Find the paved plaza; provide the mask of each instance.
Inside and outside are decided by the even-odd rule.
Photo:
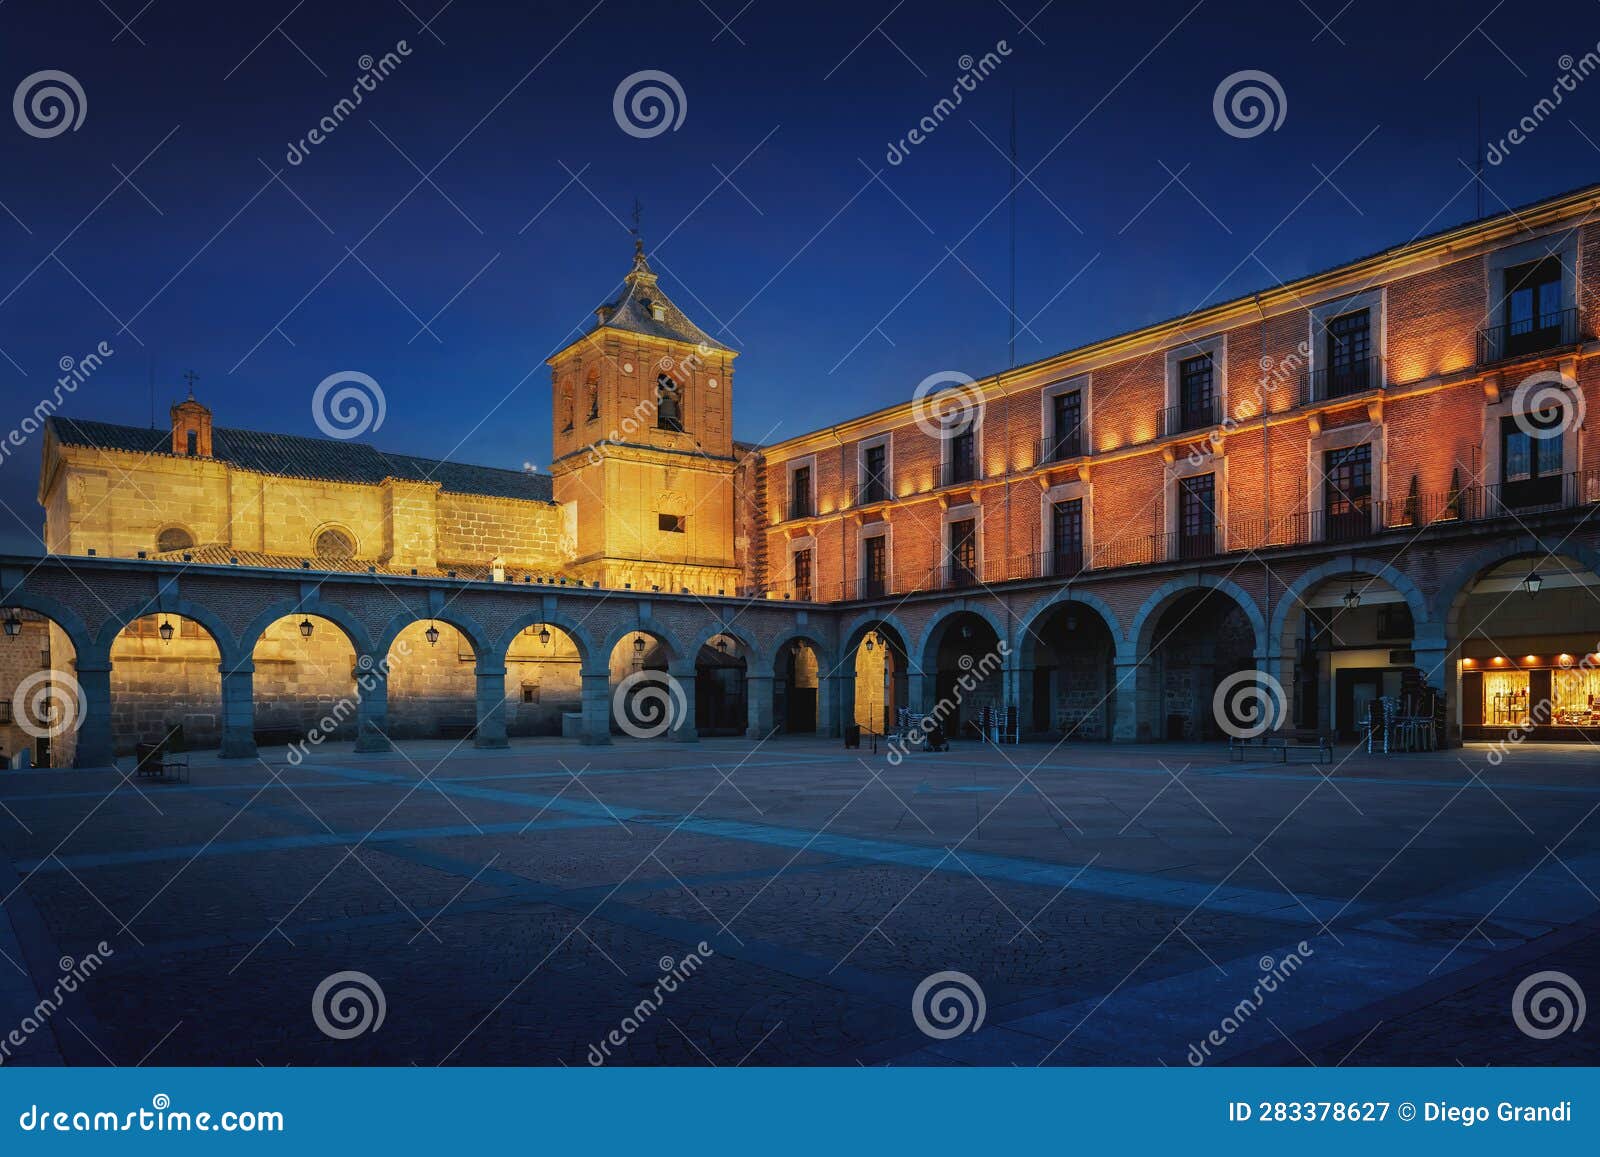
[[[374,756],[329,745],[292,767],[281,748],[248,762],[195,756],[190,783],[137,783],[109,771],[12,771],[0,777],[1,1029],[31,1023],[6,1063],[309,1065],[1167,1064],[1226,1063],[1593,1064],[1596,1024],[1542,1041],[1518,1029],[1512,994],[1527,975],[1555,969],[1600,995],[1600,764],[1593,749],[1526,745],[1493,766],[1485,747],[1386,758],[1340,750],[1333,766],[1230,761],[1224,746],[966,746],[900,761],[816,739],[681,743],[524,741],[500,752],[430,741]],[[93,959],[94,971],[61,994],[59,981]]]

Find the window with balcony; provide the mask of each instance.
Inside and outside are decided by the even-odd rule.
[[[1325,541],[1339,542],[1365,537],[1372,532],[1372,447],[1370,442],[1348,448],[1324,451],[1324,495]]]
[[[887,500],[889,494],[889,482],[887,472],[887,445],[881,443],[865,448],[862,458],[862,476],[860,505]]]
[[[1559,258],[1550,257],[1505,271],[1504,340],[1504,356],[1513,357],[1562,344],[1562,267]]]
[[[1050,400],[1052,422],[1043,457],[1047,461],[1059,461],[1074,457],[1081,453],[1082,399],[1081,391],[1075,390],[1054,395]]]
[[[1554,403],[1546,409],[1501,419],[1502,481],[1500,499],[1504,506],[1513,509],[1559,504],[1562,499],[1562,477],[1564,469],[1563,442],[1565,408]]]
[[[1370,310],[1361,309],[1334,318],[1327,322],[1325,331],[1326,379],[1321,395],[1329,399],[1361,392],[1380,384],[1372,372],[1372,327]]]
[[[812,601],[814,592],[813,581],[812,554],[810,548],[794,551],[792,558],[794,597],[801,601]]]
[[[1175,427],[1169,426],[1169,433],[1203,428],[1215,421],[1215,389],[1213,357],[1207,353],[1181,360],[1178,369],[1178,403]]]
[[[976,431],[968,428],[946,436],[945,485],[975,481],[977,476]]]
[[[881,534],[863,539],[862,580],[862,597],[867,598],[879,597],[887,593],[888,586],[887,575],[887,537]]]
[[[1053,503],[1051,510],[1051,553],[1049,557],[1050,569],[1049,574],[1053,577],[1068,577],[1079,573],[1083,568],[1084,543],[1083,532],[1082,499],[1072,499]]]
[[[1216,517],[1214,475],[1209,473],[1180,479],[1178,485],[1178,531],[1177,556],[1181,559],[1206,558],[1216,553]]]
[[[814,512],[812,502],[811,469],[808,465],[794,468],[790,476],[790,489],[789,518],[794,519],[811,517]]]
[[[954,587],[963,587],[975,584],[977,580],[977,540],[975,519],[969,518],[950,522],[947,527],[947,585]]]

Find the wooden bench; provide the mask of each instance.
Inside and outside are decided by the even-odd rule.
[[[1331,763],[1333,756],[1331,736],[1309,729],[1289,729],[1252,737],[1229,737],[1230,758],[1235,762],[1242,761],[1250,751],[1272,752],[1279,756],[1279,761],[1286,764],[1291,752],[1309,754],[1315,763]]]
[[[171,781],[189,782],[189,761],[187,753],[175,753],[167,750],[163,743],[137,743],[135,749],[136,762],[135,767],[135,777]]]

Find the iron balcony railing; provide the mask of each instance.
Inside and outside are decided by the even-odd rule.
[[[941,468],[941,486],[960,485],[977,481],[980,475],[975,460],[971,458],[950,458],[943,462]]]
[[[1194,431],[1200,431],[1219,425],[1222,419],[1220,398],[1212,398],[1184,403],[1163,409],[1160,428],[1162,437]]]
[[[1042,464],[1069,460],[1083,455],[1082,439],[1078,430],[1055,436],[1048,436],[1039,441],[1037,462]]]
[[[1479,330],[1477,337],[1477,362],[1481,366],[1575,344],[1579,341],[1579,310],[1573,308],[1554,312],[1547,312]]]
[[[855,484],[853,506],[859,507],[892,500],[893,495],[887,479],[876,476],[867,476]]]
[[[1382,358],[1370,357],[1345,364],[1323,367],[1303,374],[1301,403],[1306,404],[1331,400],[1383,387],[1386,383]]]

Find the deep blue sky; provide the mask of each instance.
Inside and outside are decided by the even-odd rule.
[[[160,423],[191,366],[219,424],[312,434],[311,391],[330,372],[359,369],[382,384],[389,414],[372,441],[388,449],[515,467],[549,462],[548,354],[586,324],[626,270],[631,242],[619,221],[642,199],[645,235],[669,293],[706,329],[742,351],[735,380],[738,437],[769,441],[904,398],[927,373],[954,368],[978,377],[1006,364],[1007,212],[1003,147],[1014,90],[1022,168],[1038,167],[1017,195],[1017,299],[1024,361],[1332,264],[1473,217],[1474,106],[1481,94],[1485,138],[1500,138],[1600,36],[1600,5],[1462,3],[1384,3],[1339,1],[1088,4],[1056,0],[1023,32],[1042,1],[752,3],[724,30],[744,0],[449,5],[425,33],[442,0],[316,3],[206,4],[153,0],[127,33],[102,3],[11,0],[0,6],[0,97],[41,68],[68,71],[86,91],[87,115],[78,131],[37,140],[0,117],[0,438],[49,390],[59,362],[109,340],[115,356],[63,406],[65,414],[146,425],[153,366]],[[1600,179],[1600,75],[1487,174],[1490,211]],[[1223,134],[1211,113],[1217,83],[1242,68],[1271,72],[1288,97],[1282,127],[1248,140]],[[683,126],[649,140],[625,135],[612,116],[613,90],[642,68],[672,73],[688,97]],[[412,54],[302,165],[288,166],[284,151],[351,89],[363,54],[380,55],[405,38]],[[884,151],[952,88],[964,54],[980,56],[1004,38],[1012,54],[902,165],[887,166]],[[36,548],[38,438],[0,466],[0,547]],[[397,206],[419,176],[395,145],[433,177]],[[126,20],[144,0],[105,0]]]

